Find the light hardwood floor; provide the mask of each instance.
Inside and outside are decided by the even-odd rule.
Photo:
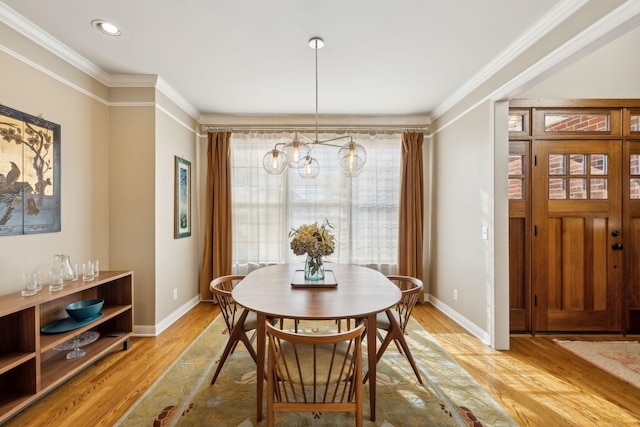
[[[640,390],[597,369],[553,344],[551,336],[512,335],[510,351],[495,351],[484,345],[431,305],[427,303],[417,305],[413,315],[492,396],[516,422],[523,426],[617,426],[640,425]],[[188,345],[218,314],[218,307],[207,302],[198,305],[158,337],[152,338],[132,338],[130,350],[113,352],[71,379],[7,422],[6,426],[112,426]],[[593,339],[623,339],[617,335],[589,337]],[[638,335],[623,338],[638,340]]]

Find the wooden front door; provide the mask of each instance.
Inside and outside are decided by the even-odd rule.
[[[622,278],[623,274],[622,227],[622,139],[577,139],[573,140],[534,140],[532,144],[532,210],[531,275],[533,331],[620,331],[622,327]]]
[[[623,158],[623,225],[625,265],[625,286],[623,286],[623,314],[623,331],[635,333],[640,332],[640,140],[631,140],[625,143]],[[640,112],[638,112],[634,122],[636,131],[640,133]]]

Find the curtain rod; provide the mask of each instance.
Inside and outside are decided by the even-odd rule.
[[[428,133],[430,130],[430,126],[351,126],[347,127],[343,126],[321,126],[317,129],[322,132],[364,133],[369,132],[421,132]],[[290,132],[292,133],[299,132],[303,133],[315,131],[315,126],[294,126],[290,127],[284,126],[261,126],[257,127],[251,126],[228,126],[202,125],[202,131],[211,132],[221,131],[240,132]]]

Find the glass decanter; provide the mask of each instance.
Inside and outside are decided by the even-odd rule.
[[[70,258],[69,255],[63,254],[54,255],[53,262],[53,267],[55,271],[60,271],[64,281],[69,281],[74,280],[75,274],[70,262]]]

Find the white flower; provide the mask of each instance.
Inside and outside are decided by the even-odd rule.
[[[333,253],[335,246],[334,237],[328,229],[334,227],[326,220],[320,227],[317,222],[309,225],[304,224],[297,229],[293,229],[288,235],[294,237],[289,244],[295,255],[302,255],[307,254],[309,257],[316,258],[329,255]]]

